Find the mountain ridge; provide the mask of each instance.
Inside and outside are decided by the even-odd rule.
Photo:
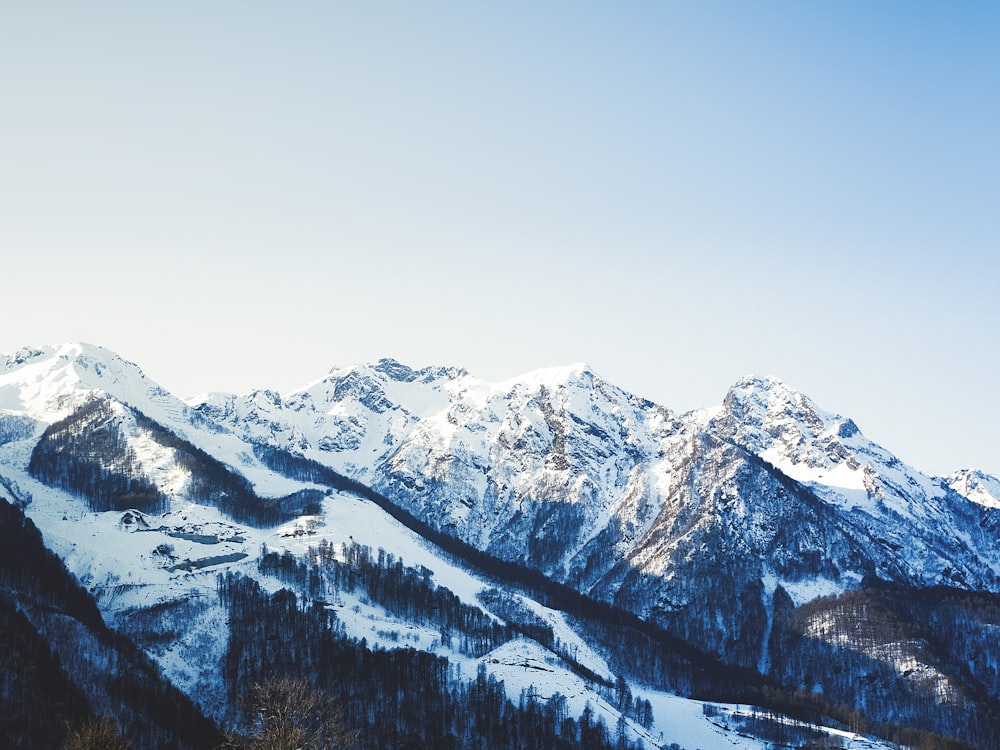
[[[999,593],[1000,482],[982,472],[957,472],[947,478],[925,476],[864,436],[851,419],[823,409],[776,378],[748,376],[736,382],[718,407],[679,414],[620,389],[583,364],[544,369],[492,384],[457,367],[415,369],[391,359],[332,371],[289,395],[262,388],[243,395],[217,393],[181,401],[148,379],[137,366],[98,346],[70,345],[20,351],[0,361],[0,480],[22,493],[53,546],[100,596],[104,613],[168,606],[188,611],[183,598],[214,599],[202,570],[228,570],[263,580],[255,562],[261,544],[278,544],[307,555],[306,541],[318,535],[343,533],[330,523],[347,503],[342,490],[352,482],[377,494],[382,505],[429,539],[454,540],[493,559],[545,577],[740,669],[784,680],[805,679],[784,649],[813,653],[796,628],[816,628],[812,620],[795,621],[788,612],[813,611],[831,597],[848,597],[878,581],[917,590],[940,587]],[[156,503],[133,509],[128,494],[83,511],[56,474],[41,472],[41,459],[68,449],[66,468],[94,458],[117,473],[123,488],[138,488]],[[212,677],[191,666],[200,649],[184,641],[158,655],[172,677],[209,707],[226,703]],[[283,511],[246,526],[248,516],[231,503],[239,495]],[[193,609],[193,634],[220,628],[220,611]],[[84,543],[84,529],[119,540],[121,551],[103,552]],[[950,667],[932,660],[925,667],[947,681]],[[957,706],[977,693],[964,688],[948,694]],[[94,419],[80,411],[104,400]],[[141,568],[122,578],[135,554]],[[138,632],[157,651],[155,632]],[[925,649],[905,656],[928,662]],[[850,690],[837,700],[859,700]]]

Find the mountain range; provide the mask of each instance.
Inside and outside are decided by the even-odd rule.
[[[930,747],[996,747],[1000,729],[1000,480],[972,469],[930,477],[865,437],[853,420],[825,410],[776,378],[747,377],[734,384],[718,407],[680,413],[625,392],[583,365],[541,370],[495,384],[453,367],[413,369],[391,359],[333,370],[296,392],[213,393],[182,401],[147,378],[138,366],[99,346],[71,344],[23,349],[0,358],[0,491],[95,605],[105,627],[136,653],[113,659],[96,646],[84,649],[97,662],[154,663],[179,707],[189,702],[222,730],[239,725],[239,693],[252,681],[291,671],[337,694],[366,747],[528,746],[512,728],[537,721],[550,746],[763,747],[815,744],[876,747],[892,742]],[[22,577],[7,574],[0,590],[49,652],[65,660],[67,629],[55,627]],[[135,743],[162,747],[164,729],[151,730],[94,685],[93,670],[68,670],[76,711],[128,716]],[[495,694],[495,723],[406,717],[407,693],[442,700],[442,715]],[[411,676],[412,690],[389,688],[347,665],[382,661]],[[4,700],[19,705],[18,682],[6,682]],[[28,708],[11,738],[33,725]],[[177,747],[199,744],[178,732]],[[204,747],[219,738],[206,729]]]

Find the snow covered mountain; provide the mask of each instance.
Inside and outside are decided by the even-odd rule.
[[[331,371],[328,377],[288,397],[259,392],[244,397],[213,395],[193,403],[199,413],[252,441],[298,453],[372,485],[431,525],[501,558],[537,568],[553,578],[660,622],[747,666],[759,663],[766,612],[748,621],[739,598],[770,596],[779,584],[799,605],[816,596],[856,589],[867,576],[920,586],[949,585],[996,592],[1000,583],[1000,551],[996,546],[995,479],[929,478],[867,439],[851,420],[823,411],[804,396],[773,378],[747,378],[734,385],[719,408],[680,415],[623,392],[583,365],[537,372],[499,384],[485,383],[457,369],[413,370],[389,359],[375,364]],[[711,592],[700,584],[705,572],[726,569]]]
[[[137,366],[98,346],[77,344],[21,350],[0,360],[0,493],[23,507],[61,558],[97,598],[103,612],[160,663],[168,677],[213,716],[227,717],[231,688],[220,675],[220,663],[249,667],[235,656],[234,601],[216,581],[220,573],[244,575],[273,593],[293,580],[291,562],[277,563],[261,549],[284,551],[316,572],[302,574],[300,596],[324,602],[344,633],[386,650],[406,645],[446,658],[468,676],[485,666],[517,701],[521,689],[568,697],[570,716],[589,710],[648,746],[719,747],[745,725],[730,707],[709,710],[669,692],[695,692],[698,669],[667,644],[689,644],[710,664],[735,666],[778,681],[792,691],[815,684],[817,643],[851,644],[864,659],[890,665],[914,707],[887,704],[886,712],[936,732],[951,727],[926,717],[919,679],[951,686],[940,700],[958,715],[986,714],[1000,697],[979,668],[969,675],[917,637],[885,656],[884,645],[845,635],[867,609],[856,601],[875,585],[1000,595],[1000,480],[969,470],[944,479],[926,476],[864,437],[853,421],[828,412],[774,378],[746,378],[735,384],[719,407],[680,415],[616,388],[584,365],[542,370],[500,383],[487,383],[457,368],[412,369],[392,360],[340,369],[294,393],[209,394],[184,403],[149,380]],[[402,615],[363,586],[345,587],[335,569],[365,547],[384,550],[473,609],[521,634],[484,649],[456,646],[451,625]],[[501,563],[537,572],[596,603],[572,612],[560,610],[560,593],[514,587]],[[828,680],[819,695],[839,706],[878,705],[875,678],[868,689]],[[608,692],[622,674],[652,708],[652,722]],[[973,664],[991,644],[969,638],[964,661]],[[926,610],[914,611],[893,627],[911,635]],[[655,641],[658,657],[636,660]]]
[[[1000,507],[1000,482],[997,478],[980,471],[970,470],[960,470],[948,476],[947,481],[949,487],[965,497],[987,508],[995,509]]]
[[[0,360],[0,434],[39,436],[49,425],[69,417],[85,404],[98,400],[113,402],[118,412],[127,409],[142,414],[181,438],[230,465],[236,466],[262,493],[277,494],[293,486],[288,480],[265,468],[256,458],[243,440],[199,416],[195,410],[148,378],[137,365],[104,348],[88,344],[77,343],[54,347],[24,348]],[[173,494],[182,495],[182,478],[169,474],[176,467],[169,451],[165,451],[140,428],[131,424],[123,426],[130,442],[136,441],[136,456],[144,463],[143,474],[156,477],[156,485],[166,488],[176,485]]]

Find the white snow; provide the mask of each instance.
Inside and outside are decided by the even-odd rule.
[[[155,440],[149,432],[137,429],[130,442],[130,447],[134,450],[139,470],[153,481],[155,486],[169,496],[178,497],[182,495],[188,486],[191,476],[190,471],[180,465],[176,460],[174,450],[163,446]]]
[[[837,596],[852,588],[857,587],[861,579],[852,579],[837,581],[822,577],[815,577],[808,579],[793,581],[781,580],[780,585],[789,595],[796,607],[826,596]]]

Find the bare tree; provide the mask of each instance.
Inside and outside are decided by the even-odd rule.
[[[131,745],[123,738],[115,721],[108,717],[103,717],[89,720],[71,732],[62,746],[62,750],[130,750]]]
[[[244,734],[231,737],[228,746],[242,750],[346,750],[354,745],[358,734],[346,728],[342,707],[335,704],[326,693],[315,689],[305,680],[282,676],[264,684],[253,685],[244,698],[244,713],[246,717],[246,730]]]

